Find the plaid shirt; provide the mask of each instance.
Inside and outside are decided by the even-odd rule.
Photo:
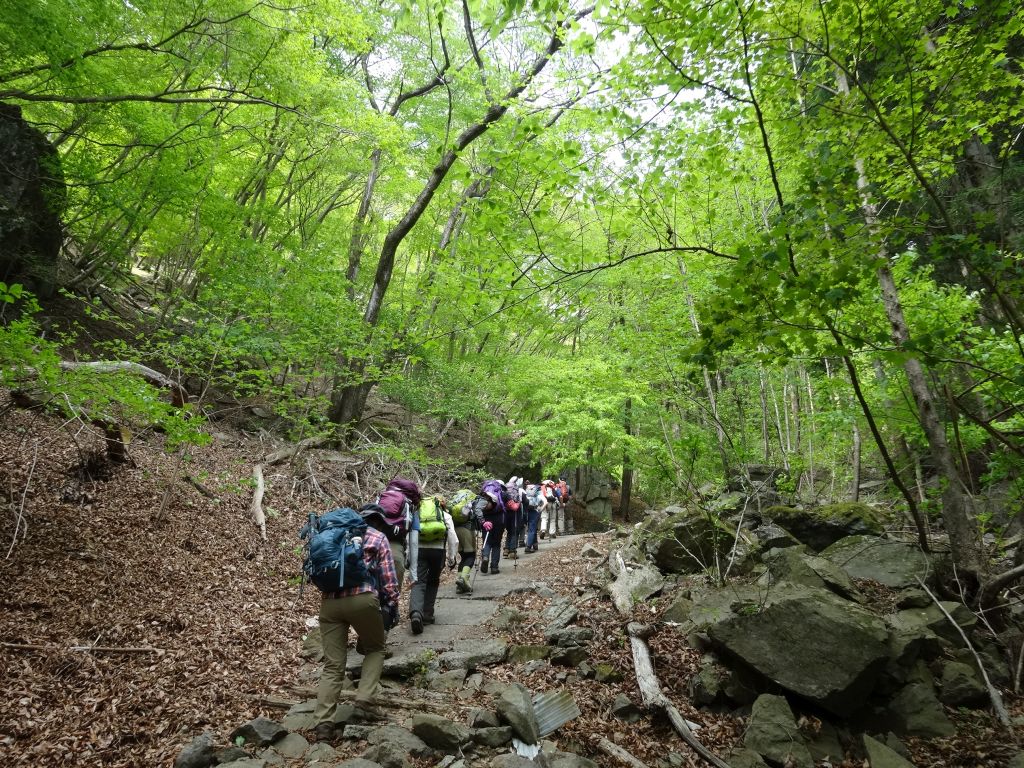
[[[323,593],[323,599],[335,599],[370,592],[377,592],[383,604],[397,605],[399,598],[399,587],[394,561],[389,542],[385,536],[371,527],[368,527],[364,538],[363,549],[363,559],[369,573],[379,586],[376,590],[372,584],[367,584],[337,591]]]

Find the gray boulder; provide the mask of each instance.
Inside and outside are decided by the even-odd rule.
[[[545,641],[550,645],[566,647],[583,644],[593,639],[595,632],[591,629],[586,627],[572,626],[559,629],[546,629],[544,635]]]
[[[564,628],[576,622],[578,615],[578,610],[571,600],[564,598],[559,598],[552,601],[545,610],[544,615],[547,625],[549,629],[559,629]]]
[[[437,715],[423,713],[412,716],[412,732],[421,739],[429,746],[447,753],[458,753],[461,746],[470,740],[470,731],[466,726]]]
[[[285,758],[294,759],[302,756],[311,745],[302,735],[292,732],[274,742],[270,747],[274,752]]]
[[[610,711],[613,717],[628,723],[634,723],[642,719],[643,714],[639,707],[625,694],[620,693],[616,695],[611,706]]]
[[[677,623],[681,624],[689,620],[690,615],[694,607],[694,602],[685,595],[677,595],[662,616],[662,621]]]
[[[520,739],[527,744],[536,744],[539,740],[539,728],[530,694],[522,685],[509,685],[499,697],[496,706],[496,710],[500,718],[509,724]]]
[[[646,551],[662,573],[698,573],[714,567],[718,563],[728,563],[735,543],[741,544],[744,552],[757,547],[756,537],[745,531],[738,532],[735,528],[716,516],[684,511],[669,515],[662,520],[648,527],[644,535],[644,545]]]
[[[370,747],[362,754],[362,758],[378,764],[383,768],[408,768],[412,765],[406,757],[406,753],[399,745],[391,743],[381,743]]]
[[[493,748],[498,748],[511,742],[513,737],[513,729],[509,726],[500,726],[498,727],[492,727],[480,728],[474,731],[472,735],[472,740],[476,743]]]
[[[547,761],[548,768],[600,768],[597,763],[578,755],[571,753],[559,751],[550,756]]]
[[[212,733],[206,732],[194,738],[192,742],[183,749],[174,762],[174,768],[207,768],[215,763],[215,758],[217,751],[215,739]]]
[[[603,560],[607,555],[589,542],[583,546],[580,555],[586,560]]]
[[[847,537],[859,535],[877,535],[883,532],[882,515],[869,505],[855,502],[847,502],[805,509],[783,506],[771,506],[763,512],[764,519],[779,525],[801,542],[818,552]]]
[[[240,758],[227,763],[220,764],[222,768],[266,768],[267,764],[267,761],[261,758],[245,757],[247,758]]]
[[[744,746],[753,750],[764,757],[770,762],[795,768],[813,768],[814,762],[804,743],[790,706],[784,697],[765,694],[758,697],[754,703],[749,724],[743,738]]]
[[[941,690],[940,701],[948,706],[981,707],[986,706],[989,701],[988,692],[983,682],[973,666],[958,661],[950,661],[944,665],[940,684]]]
[[[914,768],[913,764],[888,746],[865,734],[863,738],[863,744],[871,768]]]
[[[288,732],[279,722],[263,717],[258,717],[235,729],[230,735],[230,741],[235,742],[239,739],[243,739],[245,744],[265,747],[286,736]]]
[[[699,672],[690,680],[689,687],[690,696],[697,705],[708,706],[727,704],[749,704],[756,699],[757,694],[752,685],[743,680],[739,672],[727,668],[716,662],[713,658],[706,656],[701,659]]]
[[[789,548],[775,550],[765,557],[770,577],[772,583],[787,582],[812,587],[827,589],[848,600],[863,601],[862,597],[847,574],[827,559],[805,554],[795,549]]]
[[[379,763],[360,757],[345,760],[342,762],[337,764],[337,768],[384,768]]]
[[[768,768],[768,764],[763,759],[756,751],[748,748],[735,748],[728,753],[727,761],[730,768]]]
[[[891,588],[900,589],[917,584],[917,578],[928,582],[932,572],[932,566],[928,556],[915,546],[908,543],[885,539],[874,536],[861,535],[844,538],[822,551],[821,555],[843,570],[852,578],[873,580]]]
[[[372,745],[391,743],[398,745],[409,755],[414,758],[421,758],[433,756],[434,752],[423,740],[406,729],[392,725],[388,725],[379,728],[375,728],[366,733],[366,741]],[[347,733],[350,726],[346,726]]]
[[[452,650],[441,654],[440,661],[443,668],[450,669],[459,668],[473,670],[481,666],[498,664],[504,661],[508,650],[508,645],[506,641],[496,639],[488,640],[472,640],[458,640],[454,642]]]
[[[790,533],[780,526],[774,523],[768,522],[760,525],[753,529],[753,534],[759,543],[762,550],[767,551],[774,549],[781,549],[800,546],[800,542]]]
[[[824,590],[785,584],[771,590],[760,603],[743,601],[732,604],[724,615],[709,622],[708,635],[726,653],[775,683],[841,716],[852,714],[865,702],[886,662],[888,633],[883,622],[872,614]]]
[[[574,667],[580,667],[589,657],[589,651],[586,646],[578,645],[572,645],[567,647],[559,646],[553,648],[549,660],[552,664],[561,666]]]
[[[913,682],[901,690],[889,703],[886,709],[886,713],[898,733],[905,735],[929,737],[946,737],[954,735],[956,731],[935,694],[933,686],[930,682]]]
[[[518,664],[545,659],[550,655],[551,650],[550,646],[544,645],[514,645],[509,647],[508,656],[509,663]]]
[[[626,564],[622,567],[614,569],[617,573],[615,580],[607,586],[608,592],[616,609],[623,615],[629,615],[637,602],[641,602],[664,589],[665,581],[663,575],[659,570],[644,562]]]
[[[218,765],[252,757],[242,748],[235,746],[231,746],[219,750],[216,752],[214,763]],[[267,760],[269,750],[265,750],[266,751],[260,756]]]
[[[924,608],[901,610],[896,615],[896,620],[905,626],[911,627],[915,626],[929,630],[945,641],[958,647],[962,646],[963,642],[959,632],[946,616],[941,608],[933,603]],[[969,609],[961,603],[950,601],[941,601],[941,606],[968,635],[976,625],[978,620],[976,615]]]

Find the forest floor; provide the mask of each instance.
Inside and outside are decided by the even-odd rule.
[[[0,764],[7,766],[166,766],[195,735],[210,730],[225,739],[233,728],[259,715],[281,718],[280,702],[300,700],[316,675],[302,654],[303,638],[319,606],[315,589],[299,593],[300,556],[296,534],[309,512],[327,509],[326,494],[340,503],[356,504],[394,470],[378,457],[318,452],[303,455],[292,465],[266,466],[267,541],[249,519],[253,467],[276,447],[266,434],[211,425],[211,444],[167,454],[159,434],[140,435],[130,445],[130,462],[113,466],[104,461],[102,436],[94,428],[13,407],[6,393],[0,396],[0,657],[5,695],[0,698]],[[542,643],[547,600],[525,585],[542,581],[557,593],[585,603],[578,622],[595,630],[589,663],[610,665],[622,679],[601,683],[562,667],[503,664],[485,669],[487,680],[522,683],[535,691],[568,688],[583,713],[553,734],[560,747],[608,763],[598,752],[598,740],[606,737],[653,766],[674,751],[677,765],[701,765],[666,723],[645,719],[631,726],[609,716],[609,705],[619,692],[640,701],[624,627],[629,618],[654,623],[664,606],[639,604],[631,617],[620,617],[606,600],[598,599],[579,551],[588,542],[607,552],[610,536],[590,535],[569,538],[521,560],[518,568],[504,562],[500,576],[476,575],[477,595],[494,601],[473,620],[478,635],[501,634],[516,644]],[[699,738],[720,755],[740,742],[746,719],[740,714],[697,709],[689,700],[687,686],[701,659],[677,631],[658,631],[649,641],[661,684],[685,717],[701,724]],[[962,733],[954,740],[908,742],[918,766],[991,764],[972,760],[973,746],[1004,741],[987,713],[952,713]],[[395,645],[455,638],[461,619],[446,620],[446,611],[459,612],[446,571],[438,624],[416,639],[399,627]],[[433,467],[410,468],[430,491],[453,488],[454,479]],[[517,610],[525,618],[500,629],[486,623],[499,606]],[[409,683],[396,693],[404,697],[428,696]],[[489,694],[483,691],[462,702],[486,707]],[[357,754],[359,743],[338,745],[343,753]]]

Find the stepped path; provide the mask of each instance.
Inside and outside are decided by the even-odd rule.
[[[399,664],[405,659],[420,656],[424,650],[433,650],[438,653],[449,650],[456,640],[491,638],[495,634],[486,625],[499,608],[501,598],[513,593],[533,589],[536,583],[546,581],[546,566],[559,550],[578,539],[581,534],[542,540],[538,553],[524,555],[520,548],[518,560],[501,559],[499,574],[485,574],[474,568],[472,594],[460,595],[455,592],[454,571],[444,571],[435,607],[436,624],[425,626],[422,634],[413,636],[407,616],[408,584],[403,587],[402,620],[388,635],[388,649],[391,655],[388,666]],[[352,668],[361,665],[361,657],[350,649],[348,666]]]

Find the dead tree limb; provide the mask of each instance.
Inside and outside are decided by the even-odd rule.
[[[185,475],[183,478],[184,482],[191,486],[205,497],[212,500],[217,500],[218,498],[217,494],[215,493],[191,475]]]
[[[61,361],[60,368],[67,371],[85,369],[103,373],[127,373],[139,376],[155,386],[169,390],[172,398],[172,403],[175,407],[182,408],[188,401],[188,394],[179,383],[160,373],[146,366],[130,361]]]
[[[601,751],[619,761],[633,768],[649,768],[648,765],[634,756],[626,750],[605,738],[601,738],[598,742],[598,747]]]
[[[265,490],[265,484],[262,465],[258,464],[253,468],[253,473],[256,485],[250,507],[250,515],[253,521],[260,529],[262,539],[266,541],[267,537],[266,530],[266,520],[264,511],[262,505],[262,501]]]
[[[327,436],[318,436],[304,439],[298,443],[290,445],[268,454],[264,458],[264,463],[272,466],[297,456],[302,451],[307,449],[321,446],[328,442],[330,438]]]
[[[686,720],[662,691],[651,661],[650,652],[645,639],[647,628],[635,622],[629,622],[627,629],[630,639],[635,671],[643,702],[648,710],[664,713],[682,739],[703,759],[716,768],[731,768],[728,764],[705,747],[696,737]]]
[[[977,666],[981,674],[987,690],[994,710],[999,721],[1008,731],[1012,732],[1013,728],[1010,718],[999,692],[991,682],[986,671],[981,658],[961,626],[957,622],[923,581],[918,577],[917,582],[928,595],[950,623],[959,633],[967,648],[973,655]]]

